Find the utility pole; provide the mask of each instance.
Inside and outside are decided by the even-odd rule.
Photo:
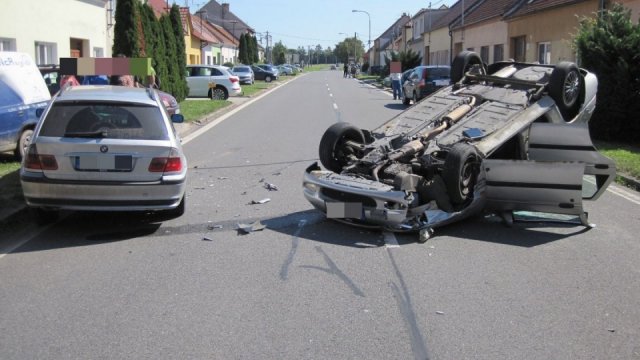
[[[264,32],[267,34],[265,35],[266,41],[266,57],[267,63],[271,64],[272,63],[271,59],[271,55],[269,45],[269,31]]]
[[[357,32],[354,32],[354,66],[357,62]]]

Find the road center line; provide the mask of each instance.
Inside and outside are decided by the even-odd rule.
[[[338,107],[336,103],[333,103],[333,106],[334,110],[338,110]]]

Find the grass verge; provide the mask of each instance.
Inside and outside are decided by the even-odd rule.
[[[636,179],[640,179],[640,148],[624,144],[608,142],[597,141],[596,145],[599,151],[606,156],[609,157],[615,161],[617,171],[631,176]]]
[[[251,96],[261,91],[262,90],[267,89],[274,85],[274,83],[258,82],[254,82],[254,84],[250,85],[241,85],[244,97],[245,96]]]
[[[226,100],[210,100],[185,100],[180,102],[180,106],[181,114],[184,116],[185,122],[192,122],[199,119],[203,116],[225,107],[231,104],[231,102]]]

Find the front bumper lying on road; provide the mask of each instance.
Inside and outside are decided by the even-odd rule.
[[[315,162],[306,169],[303,180],[303,192],[306,199],[317,209],[325,213],[327,217],[352,223],[374,225],[390,231],[415,231],[442,226],[469,216],[480,211],[483,205],[484,181],[480,181],[474,191],[474,199],[470,205],[459,211],[450,213],[440,210],[434,202],[419,204],[418,194],[396,190],[391,186],[380,182],[352,176],[339,174],[321,169]]]

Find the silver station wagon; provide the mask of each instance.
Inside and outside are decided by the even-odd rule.
[[[168,115],[157,92],[151,89],[133,88],[114,86],[75,86],[62,90],[51,102],[35,130],[33,138],[23,159],[20,177],[25,199],[28,206],[34,209],[37,219],[41,223],[55,219],[59,209],[99,211],[148,211],[163,210],[172,215],[181,216],[185,208],[185,191],[187,171],[187,160],[171,122],[183,122],[181,114]]]

